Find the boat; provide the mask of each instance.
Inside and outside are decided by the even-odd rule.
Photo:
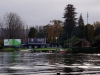
[[[57,52],[61,54],[64,54],[68,51],[63,49],[62,49],[58,49]]]

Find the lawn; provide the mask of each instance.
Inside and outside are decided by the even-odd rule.
[[[51,47],[51,48],[32,48],[33,53],[35,51],[35,52],[40,52],[40,51],[47,52],[47,51],[52,51],[52,52],[55,52],[56,50],[59,50],[59,48],[53,48]],[[3,48],[3,50],[4,52],[12,52],[12,51],[17,51],[17,50],[28,50],[29,48],[19,48],[19,49],[16,48]],[[67,49],[64,49],[64,50],[67,50]],[[62,49],[63,49],[63,48]]]
[[[17,51],[17,49],[15,48],[3,48],[3,51],[6,52],[10,52]]]
[[[34,50],[39,51],[43,50],[47,51],[50,50],[56,50],[58,48],[34,48]]]

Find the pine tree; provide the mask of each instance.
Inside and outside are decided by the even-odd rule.
[[[84,23],[83,18],[81,13],[78,21],[79,28],[80,30],[80,35],[79,33],[80,37],[79,35],[80,38],[84,38],[85,34],[84,36]]]
[[[68,4],[66,8],[64,9],[65,11],[63,19],[64,18],[65,18],[64,27],[63,26],[64,30],[63,28],[65,34],[65,38],[66,36],[67,38],[66,37],[65,40],[71,38],[71,34],[73,30],[76,25],[76,17],[75,19],[76,14],[74,6],[72,4]]]
[[[28,35],[28,38],[34,38],[36,36],[37,30],[33,27],[31,27]]]

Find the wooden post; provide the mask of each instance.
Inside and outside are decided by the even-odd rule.
[[[57,73],[57,75],[60,75],[60,73]]]

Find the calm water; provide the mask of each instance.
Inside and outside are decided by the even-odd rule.
[[[61,74],[62,75],[100,75],[100,54],[65,54],[61,55],[63,54],[46,53],[37,53],[21,52],[17,52],[11,53],[5,52],[1,52],[0,55],[0,75],[56,75],[57,72],[60,72]]]

